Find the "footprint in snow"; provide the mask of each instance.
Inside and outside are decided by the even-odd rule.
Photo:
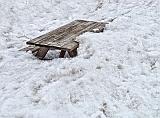
[[[3,60],[3,57],[1,55],[0,57],[0,62],[4,61]]]
[[[90,59],[93,55],[95,51],[88,45],[85,49],[85,53],[83,57],[85,59]]]

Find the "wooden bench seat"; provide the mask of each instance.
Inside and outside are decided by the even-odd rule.
[[[70,57],[75,57],[77,54],[77,48],[79,47],[79,43],[75,41],[76,37],[86,32],[97,32],[95,33],[101,32],[103,31],[105,27],[105,23],[99,22],[90,21],[80,20],[76,20],[70,23],[60,27],[43,35],[42,35],[27,42],[26,43],[31,46],[29,46],[21,50],[25,51],[29,51],[29,50],[33,52],[35,56],[36,56],[40,59],[43,59],[47,53],[49,49],[56,49],[61,50],[60,55],[59,57],[63,58],[65,54],[66,50],[69,53]]]

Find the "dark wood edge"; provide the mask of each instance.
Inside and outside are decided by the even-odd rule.
[[[72,41],[77,43],[77,47],[76,45],[72,50],[67,48],[58,47],[54,46],[43,45],[31,43],[28,41],[27,43],[28,45],[32,45],[40,47],[45,47],[51,49],[55,49],[67,51],[71,51],[79,47],[79,42],[75,41]]]

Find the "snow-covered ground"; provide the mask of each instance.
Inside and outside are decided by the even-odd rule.
[[[160,118],[160,0],[0,0],[0,118]],[[57,51],[50,51],[46,58],[51,58],[54,60],[43,61],[36,58],[30,53],[22,52],[18,50],[26,46],[25,42],[31,39],[72,21],[76,19],[82,19],[98,21],[107,21],[111,18],[118,17],[108,25],[103,33],[86,33],[77,38],[80,44],[78,51],[78,56],[74,58],[65,58],[63,59],[57,58]]]

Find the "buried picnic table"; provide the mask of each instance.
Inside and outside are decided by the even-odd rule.
[[[25,48],[21,49],[24,51],[28,51],[31,50],[34,55],[40,59],[43,59],[47,53],[50,49],[56,49],[61,50],[60,55],[60,56],[58,57],[63,58],[66,52],[67,51],[71,58],[77,56],[77,49],[79,46],[79,42],[75,41],[76,37],[86,32],[97,32],[95,33],[103,32],[106,23],[100,22],[89,21],[81,20],[76,20],[70,23],[60,27],[43,35],[42,35],[27,42],[26,43],[31,46],[29,46]]]

